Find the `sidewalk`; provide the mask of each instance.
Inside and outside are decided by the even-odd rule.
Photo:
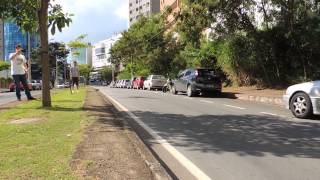
[[[10,92],[9,91],[9,89],[4,89],[0,88],[0,93]]]
[[[237,88],[231,87],[226,87],[228,88],[223,88],[223,91],[227,96],[242,100],[253,101],[257,102],[266,103],[274,105],[284,106],[284,103],[282,97],[285,93],[285,90],[264,89],[258,89],[254,87],[241,87]]]
[[[101,93],[91,88],[89,88],[86,100],[83,108],[88,112],[89,116],[96,120],[93,124],[86,128],[83,141],[78,146],[71,163],[71,167],[78,175],[80,179],[120,179],[133,180],[137,179],[142,180],[170,180],[171,178],[160,164],[155,158],[150,151],[138,137],[132,129],[128,126],[126,122],[109,101],[107,101]]]

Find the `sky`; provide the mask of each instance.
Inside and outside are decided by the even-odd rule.
[[[128,0],[55,0],[54,3],[62,5],[64,12],[75,14],[72,18],[73,22],[70,26],[63,29],[62,33],[57,32],[54,36],[50,35],[50,40],[68,43],[71,40],[73,40],[83,33],[88,35],[86,41],[93,43],[106,39],[112,36],[116,33],[122,32],[128,28],[128,17],[129,9]]]

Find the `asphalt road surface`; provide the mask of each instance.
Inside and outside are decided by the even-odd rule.
[[[118,89],[113,89],[105,87],[96,87],[113,101],[120,108],[128,113],[140,127],[152,136],[155,141],[144,139],[178,179],[203,179],[226,180],[320,180],[320,121],[316,119],[310,120],[302,120],[294,118],[289,111],[281,107],[226,98],[210,98],[198,97],[190,98],[183,95],[174,95],[153,91]]]
[[[17,99],[15,93],[16,92],[9,92],[7,93],[0,93],[0,105],[2,105],[12,102],[17,101]],[[32,96],[36,96],[41,94],[41,91],[31,91]],[[25,95],[24,91],[21,91],[21,96],[22,100],[26,100],[27,99]]]

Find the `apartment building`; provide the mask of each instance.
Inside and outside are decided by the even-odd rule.
[[[110,67],[112,64],[110,58],[110,51],[112,47],[122,36],[121,34],[117,34],[109,38],[99,42],[93,45],[92,62],[92,67],[96,70],[98,70],[104,67]]]
[[[130,26],[137,21],[137,19],[141,16],[148,16],[152,14],[159,13],[160,11],[160,0],[129,0],[129,24]]]

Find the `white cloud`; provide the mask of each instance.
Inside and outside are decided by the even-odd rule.
[[[127,28],[128,26],[129,3],[128,0],[56,0],[52,1],[55,4],[60,4],[63,8],[64,12],[75,14],[72,18],[72,22],[68,28],[63,29],[62,33],[58,32],[53,36],[49,37],[55,40],[67,42],[77,37],[81,34],[88,34],[88,40],[92,42],[100,41],[104,38],[108,37],[116,32],[120,32]]]
[[[129,19],[129,5],[128,0],[123,0],[123,1],[119,7],[115,10],[114,14],[118,16],[118,17],[122,19],[127,20]]]

